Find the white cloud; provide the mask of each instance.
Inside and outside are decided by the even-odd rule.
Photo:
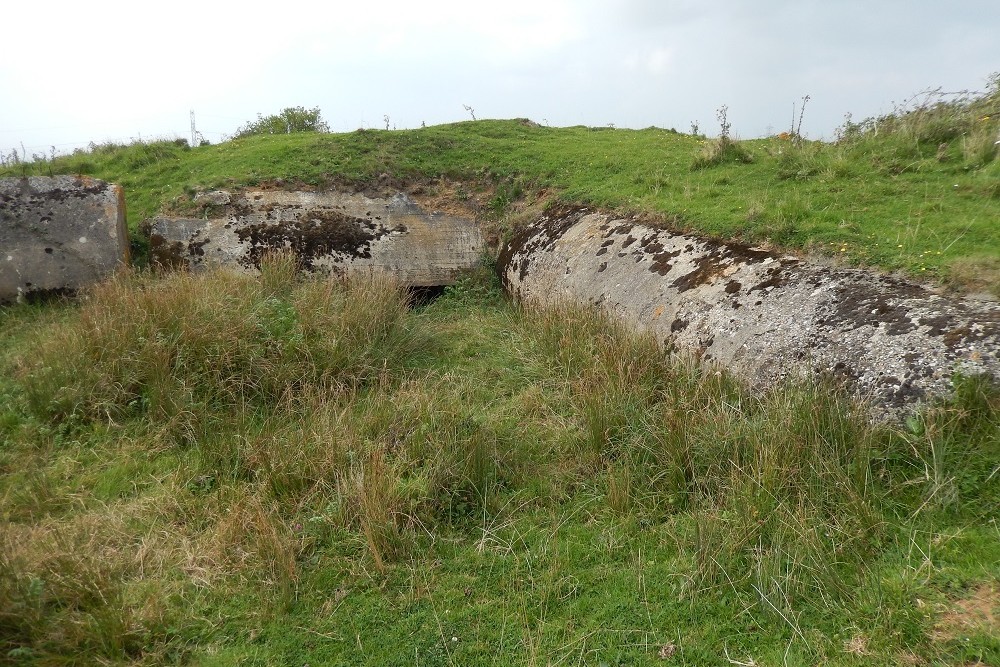
[[[664,48],[655,48],[648,56],[646,60],[646,68],[649,73],[655,75],[663,73],[669,67],[673,60],[671,50]]]
[[[1000,30],[1000,4],[992,0],[957,0],[946,8],[929,0],[864,1],[776,0],[754,3],[731,0],[510,0],[502,4],[449,0],[354,3],[307,1],[287,4],[182,0],[161,4],[100,0],[84,3],[57,0],[47,3],[8,3],[0,55],[0,146],[56,144],[174,133],[187,136],[188,110],[195,107],[205,131],[228,133],[259,112],[269,113],[291,105],[320,106],[336,130],[379,124],[387,112],[399,128],[467,118],[461,104],[472,104],[481,117],[526,116],[554,124],[688,127],[692,119],[711,129],[715,108],[728,103],[735,131],[750,137],[786,123],[792,102],[813,95],[803,126],[812,136],[829,135],[848,110],[858,117],[886,110],[889,103],[928,86],[974,87],[999,66],[994,45]]]

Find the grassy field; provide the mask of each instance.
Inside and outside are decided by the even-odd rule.
[[[259,279],[228,275],[123,276],[78,306],[9,308],[2,311],[3,364],[0,467],[0,659],[12,664],[497,665],[754,664],[999,664],[995,608],[1000,601],[1000,487],[1000,394],[979,381],[965,381],[955,402],[936,406],[901,428],[874,427],[845,399],[826,387],[790,386],[759,396],[724,375],[668,359],[656,346],[587,311],[522,312],[507,302],[490,275],[472,276],[426,307],[408,308],[400,290],[387,282],[340,284],[294,278],[279,260]]]
[[[273,256],[260,275],[123,273],[75,301],[0,307],[0,664],[23,665],[1000,665],[1000,389],[979,378],[958,378],[955,396],[894,425],[872,425],[864,410],[830,386],[788,385],[758,394],[722,372],[669,357],[658,346],[591,311],[569,308],[530,313],[509,302],[489,268],[470,275],[432,302],[418,306],[390,279],[339,282],[295,275],[293,258]],[[193,149],[170,142],[99,147],[54,161],[9,166],[3,174],[88,173],[125,185],[131,226],[161,210],[196,212],[195,191],[275,181],[311,184],[386,182],[479,202],[483,217],[503,231],[552,197],[641,213],[683,229],[761,240],[979,289],[996,289],[1000,195],[992,142],[998,123],[973,102],[847,127],[842,143],[820,144],[779,137],[747,142],[686,136],[669,131],[539,127],[517,121],[482,121],[410,131],[262,136]]]

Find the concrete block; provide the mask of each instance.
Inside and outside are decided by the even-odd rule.
[[[106,278],[119,266],[129,261],[129,247],[125,218],[124,198],[120,186],[87,177],[57,176],[0,179],[0,302],[37,298],[47,294],[70,293]]]
[[[949,393],[954,372],[1000,378],[1000,304],[939,294],[925,286],[870,271],[829,266],[756,248],[662,230],[600,212],[571,208],[546,215],[512,239],[500,255],[499,267],[507,289],[525,301],[548,304],[567,300],[597,305],[677,350],[741,375],[761,388],[791,377],[825,376],[836,377],[883,415],[896,415],[921,402]]]
[[[478,265],[485,244],[479,225],[472,219],[425,211],[403,193],[386,198],[373,198],[361,193],[250,190],[237,193],[213,192],[209,200],[213,206],[223,206],[224,217],[208,219],[158,217],[143,223],[150,237],[151,261],[162,266],[197,269],[221,265],[252,272],[258,270],[261,257],[269,250],[293,250],[307,271],[337,274],[349,274],[374,270],[387,272],[409,286],[451,285],[463,271]]]

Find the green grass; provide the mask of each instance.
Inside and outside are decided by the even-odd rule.
[[[427,306],[411,307],[402,288],[386,280],[332,282],[295,276],[292,257],[273,256],[259,276],[123,273],[75,301],[0,307],[0,664],[383,665],[767,665],[1000,664],[996,610],[1000,605],[1000,390],[982,379],[960,378],[955,396],[895,425],[880,425],[833,387],[787,384],[762,395],[721,372],[670,358],[653,342],[589,310],[565,307],[530,313],[508,302],[489,270],[468,276]],[[161,210],[201,214],[194,192],[274,181],[317,185],[386,183],[478,201],[484,217],[503,232],[554,198],[642,214],[683,229],[760,241],[996,291],[1000,279],[997,168],[985,98],[930,105],[845,127],[844,141],[828,144],[776,138],[725,144],[669,131],[539,127],[517,121],[480,121],[409,131],[252,137],[194,150],[172,142],[110,146],[8,170],[3,174],[86,173],[125,185],[131,226]]]
[[[20,306],[3,309],[0,435],[0,660],[13,664],[406,664],[439,665],[647,664],[668,656],[666,664],[866,664],[997,662],[996,626],[971,622],[962,605],[982,597],[995,605],[1000,566],[996,461],[1000,455],[1000,393],[981,382],[966,380],[954,402],[927,410],[901,430],[878,426],[829,387],[786,386],[760,396],[725,375],[669,359],[656,345],[591,312],[567,308],[532,314],[509,305],[490,275],[470,276],[428,306],[407,310],[393,284],[367,282],[332,284],[294,277],[278,257],[260,279],[223,275],[127,276],[95,290],[78,305]],[[384,302],[383,317],[357,317],[354,307]]]
[[[344,134],[308,133],[254,136],[194,149],[176,141],[103,146],[51,161],[8,167],[0,175],[84,173],[124,185],[131,227],[161,211],[200,213],[191,200],[197,190],[238,187],[276,180],[319,186],[374,183],[381,177],[398,185],[418,183],[442,184],[439,179],[465,182],[467,193],[486,192],[486,211],[495,218],[511,212],[520,198],[544,192],[568,201],[645,214],[679,229],[830,255],[849,263],[903,271],[915,277],[995,292],[1000,281],[1000,165],[993,142],[1000,129],[1000,114],[988,115],[999,93],[992,91],[971,101],[918,107],[910,112],[845,126],[843,140],[830,143],[775,138],[721,142],[656,128],[637,131],[586,127],[550,128],[518,121],[475,121],[404,131],[361,130]]]

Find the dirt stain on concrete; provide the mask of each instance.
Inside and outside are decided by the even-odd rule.
[[[333,256],[334,261],[355,258],[371,258],[371,243],[389,234],[389,229],[368,219],[351,216],[333,210],[313,210],[306,219],[278,224],[259,223],[247,225],[235,230],[238,239],[249,247],[245,261],[248,266],[259,268],[261,259],[268,251],[286,249],[292,250],[308,271],[314,269],[316,259]]]

